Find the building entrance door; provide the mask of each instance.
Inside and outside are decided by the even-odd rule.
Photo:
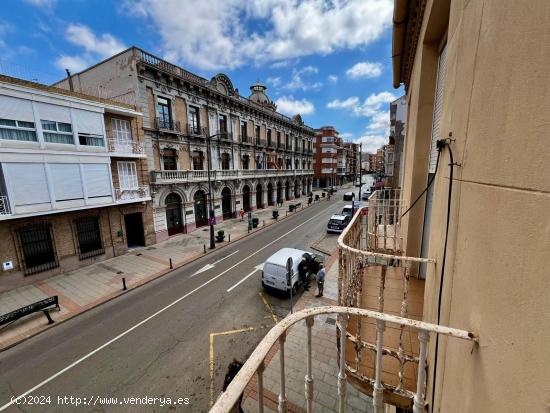
[[[144,236],[144,232],[142,214],[138,212],[124,215],[124,221],[126,230],[126,234],[127,244],[129,248],[141,246],[145,246]]]

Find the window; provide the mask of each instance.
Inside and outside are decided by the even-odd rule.
[[[18,239],[22,253],[24,272],[25,275],[31,275],[54,268],[59,266],[54,247],[50,224],[43,226],[17,231]]]
[[[277,147],[280,147],[281,145],[281,134],[280,132],[276,132]]]
[[[157,97],[157,115],[160,128],[170,129],[171,120],[170,101],[169,99],[161,97]]]
[[[190,105],[189,110],[189,123],[190,133],[197,134],[201,133],[200,132],[200,123],[199,108]]]
[[[271,129],[267,129],[267,145],[270,146],[272,145],[272,133]]]
[[[219,128],[219,132],[222,133],[227,133],[227,116],[222,114],[219,114],[218,118]]]
[[[79,254],[80,261],[81,260],[103,254],[104,250],[102,242],[100,222],[98,217],[92,216],[75,220],[74,223],[75,231],[78,244]]]
[[[46,120],[41,120],[41,123],[45,142],[53,143],[70,144],[74,144],[74,142],[71,124],[65,123]]]
[[[291,144],[290,139],[290,138],[289,134],[285,134],[285,145],[287,149],[289,149]]]
[[[241,120],[240,126],[241,136],[241,141],[244,142],[248,142],[247,129],[247,121]]]
[[[120,161],[117,162],[119,181],[120,189],[125,190],[134,190],[138,188],[138,183],[136,167],[136,162],[124,162]]]
[[[256,144],[261,144],[261,137],[260,130],[261,130],[259,125],[256,125],[255,128],[255,134]]]
[[[131,124],[128,120],[116,119],[112,118],[112,129],[114,138],[118,143],[122,143],[126,144],[132,140],[131,128]]]
[[[29,141],[37,141],[37,139],[34,122],[19,121],[15,120],[4,119],[0,119],[0,139],[10,140]]]
[[[164,171],[165,170],[176,170],[178,169],[177,162],[177,158],[176,151],[173,149],[165,149],[163,152],[163,157],[162,155]]]
[[[222,170],[229,170],[230,168],[230,155],[227,153],[222,153],[221,158],[221,166]]]
[[[194,151],[192,158],[193,166],[193,170],[204,170],[203,163],[204,156],[202,151],[196,151],[195,153]]]
[[[322,137],[322,143],[334,143],[334,138],[332,137]]]
[[[242,169],[247,170],[249,169],[249,155],[243,155],[242,160]]]
[[[79,138],[79,144],[85,146],[91,146],[104,147],[105,145],[104,140],[102,136],[80,133],[78,134]]]

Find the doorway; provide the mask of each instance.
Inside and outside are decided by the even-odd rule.
[[[172,193],[167,196],[165,201],[166,207],[166,218],[168,234],[169,236],[177,234],[183,232],[183,226],[182,213],[181,200],[180,196],[174,193]]]
[[[126,231],[127,246],[130,248],[142,246],[145,246],[142,213],[138,213],[124,214],[124,220]]]
[[[200,190],[195,193],[194,198],[194,208],[196,228],[208,225],[207,204],[207,200],[206,193],[202,190]]]
[[[242,192],[243,200],[243,208],[245,212],[247,212],[251,210],[250,206],[251,202],[250,195],[250,187],[247,185],[246,184],[243,188]]]
[[[221,196],[222,194],[222,210],[223,218],[226,219],[230,219],[233,217],[231,197],[231,192],[230,188],[226,187],[222,190]]]
[[[262,185],[260,184],[258,184],[256,188],[256,205],[258,209],[263,209],[264,205],[263,204],[263,194]]]

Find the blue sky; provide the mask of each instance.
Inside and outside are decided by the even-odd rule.
[[[248,95],[248,87],[258,79],[268,86],[268,95],[278,104],[278,110],[289,115],[300,113],[309,126],[334,125],[344,138],[363,143],[364,150],[373,151],[387,141],[389,117],[389,103],[404,92],[391,88],[391,27],[393,0],[128,0],[118,1],[96,0],[4,0],[0,12],[0,72],[49,84],[63,77],[66,66],[74,72],[93,64],[129,46],[135,45],[207,78],[221,72],[229,76],[242,95]]]

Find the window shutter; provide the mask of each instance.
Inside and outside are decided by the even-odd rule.
[[[0,118],[6,119],[27,121],[28,122],[35,122],[32,105],[31,101],[23,99],[6,96],[0,96]]]
[[[83,167],[88,198],[106,196],[112,196],[111,187],[111,181],[109,171],[109,164],[84,164]]]
[[[48,190],[48,186],[46,178],[44,164],[40,163],[5,163],[3,166],[7,172],[9,183],[14,195],[14,204],[17,206],[38,204],[50,202],[50,196]]]
[[[83,199],[84,195],[82,185],[79,166],[78,164],[50,164],[50,170],[53,183],[55,200],[59,201],[77,199]]]
[[[446,44],[441,51],[439,58],[438,67],[436,89],[432,127],[431,143],[429,161],[429,173],[435,173],[437,157],[437,152],[436,141],[441,138],[440,133],[440,124],[442,111],[445,78],[446,58]]]
[[[59,106],[46,103],[38,102],[37,106],[40,119],[60,122],[72,124],[71,120],[70,111],[68,107]]]
[[[78,132],[83,133],[103,136],[103,122],[104,122],[102,113],[89,111],[78,109],[74,109],[73,113]]]

